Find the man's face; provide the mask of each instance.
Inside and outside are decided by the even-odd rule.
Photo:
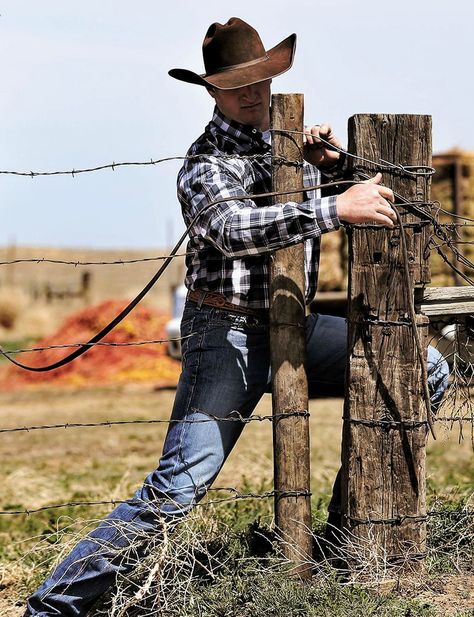
[[[249,125],[264,131],[268,130],[270,126],[270,91],[271,79],[259,83],[248,86],[227,90],[221,90],[215,89],[208,91],[215,100],[218,108],[225,116],[242,124]]]

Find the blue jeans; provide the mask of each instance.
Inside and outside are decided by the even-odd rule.
[[[187,302],[181,326],[182,336],[193,335],[183,340],[183,366],[171,419],[178,421],[169,426],[159,467],[149,475],[131,499],[115,508],[99,526],[77,545],[40,588],[29,599],[26,615],[76,617],[84,615],[90,605],[112,585],[118,574],[128,573],[146,551],[147,538],[158,535],[162,519],[177,520],[202,498],[215,479],[243,429],[243,422],[213,421],[209,416],[224,417],[234,410],[248,418],[264,392],[268,391],[270,382],[268,325],[264,319],[236,314]],[[306,327],[307,349],[307,371],[310,396],[343,396],[346,358],[346,322],[342,318],[312,314],[307,317]],[[438,352],[430,347],[428,353],[429,382],[433,405],[439,402],[447,385],[448,366]],[[127,554],[127,547],[134,543],[133,554]],[[184,419],[194,422],[178,422]]]

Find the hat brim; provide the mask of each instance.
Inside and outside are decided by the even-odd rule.
[[[177,68],[169,70],[169,75],[174,78],[188,83],[225,90],[251,85],[280,75],[290,69],[293,63],[296,44],[296,34],[292,34],[270,50],[266,52],[266,57],[259,62],[246,66],[235,67],[210,75],[200,75],[190,70]]]

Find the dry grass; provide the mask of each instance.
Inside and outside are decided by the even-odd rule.
[[[63,319],[68,315],[91,304],[96,304],[107,299],[130,299],[140,291],[160,267],[162,261],[154,261],[129,264],[86,266],[79,266],[45,263],[17,263],[9,266],[5,271],[5,278],[0,281],[5,287],[0,288],[1,293],[8,286],[20,290],[27,303],[23,308],[24,316],[8,330],[2,329],[0,320],[0,340],[19,340],[27,338],[40,338],[55,331]],[[61,260],[74,262],[115,261],[156,257],[167,253],[162,250],[122,250],[68,249],[41,247],[13,247],[0,247],[0,261],[8,261],[20,259]],[[160,281],[147,295],[146,302],[167,312],[171,311],[171,288],[182,283],[184,271],[184,258],[176,258],[165,272]],[[47,300],[47,289],[55,293],[75,294],[81,290],[81,277],[86,270],[90,273],[90,288],[87,297],[71,296],[61,299],[55,298]]]
[[[32,508],[73,500],[118,499],[127,498],[157,464],[167,424],[76,429],[72,428],[20,433],[3,433],[0,437],[0,452],[3,463],[3,480],[0,490],[0,508]],[[172,391],[154,392],[150,386],[125,386],[120,388],[87,390],[64,389],[60,390],[41,389],[12,393],[0,393],[0,427],[8,427],[57,423],[136,419],[168,418],[174,396]],[[107,507],[58,511],[35,517],[2,517],[0,521],[0,615],[21,615],[14,603],[32,589],[60,551],[65,550],[108,509]],[[339,465],[342,400],[311,401],[311,428],[313,505],[324,508],[328,500],[332,481]],[[263,490],[271,489],[272,465],[271,424],[267,422],[250,422],[218,479],[218,485]],[[439,492],[454,495],[473,486],[474,465],[470,440],[458,444],[457,433],[438,428],[438,442],[430,444],[428,451],[429,484]],[[254,505],[229,513],[229,525],[233,515],[249,521],[265,512],[271,517],[271,502],[265,511]],[[264,415],[270,413],[271,398],[266,395],[255,412]],[[56,528],[66,542],[52,550],[51,544],[56,538]],[[457,608],[464,600],[458,596],[450,603]]]

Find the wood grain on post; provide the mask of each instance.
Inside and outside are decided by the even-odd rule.
[[[352,226],[349,233],[348,377],[344,414],[343,447],[342,524],[350,533],[360,561],[378,560],[379,564],[400,564],[412,569],[419,567],[426,549],[425,449],[428,431],[426,405],[423,392],[421,364],[410,322],[408,299],[414,296],[413,284],[429,283],[427,252],[429,227],[401,205],[397,205],[406,228],[407,250],[412,282],[411,288],[407,288],[399,226],[392,230],[377,226]],[[349,121],[349,151],[370,161],[384,160],[414,166],[431,166],[431,117],[419,115],[355,115]],[[429,176],[413,175],[384,166],[382,182],[410,201],[429,202],[430,180]],[[381,167],[353,158],[352,169],[356,180],[374,176]],[[418,314],[417,327],[426,349],[427,318]]]
[[[305,355],[305,289],[304,248],[302,243],[278,251],[272,256],[270,267],[270,332],[272,379],[273,412],[277,417],[274,422],[274,458],[275,508],[276,524],[285,556],[294,563],[294,571],[304,578],[311,577],[311,567],[308,563],[312,552],[310,486],[309,418],[293,413],[308,411],[307,379],[304,367]],[[285,133],[284,129],[291,131],[303,131],[303,94],[277,94],[272,96],[272,156],[302,162],[303,135],[295,133]],[[274,192],[303,186],[303,171],[301,166],[274,163],[272,177]],[[303,194],[276,197],[274,202],[303,201]]]

